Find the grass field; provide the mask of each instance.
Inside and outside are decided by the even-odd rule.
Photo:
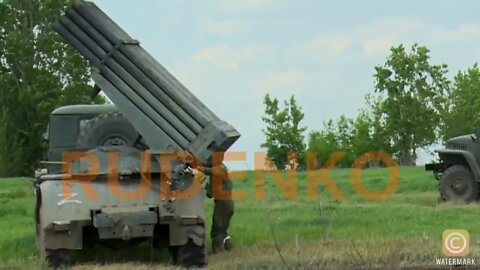
[[[250,269],[254,268],[269,269],[287,268],[296,269],[353,269],[394,268],[423,269],[434,266],[436,257],[441,257],[441,241],[443,229],[466,229],[470,232],[471,250],[470,257],[477,258],[480,254],[480,204],[463,205],[438,202],[437,182],[422,168],[402,168],[400,172],[400,185],[394,194],[382,201],[367,201],[354,193],[349,170],[333,170],[330,175],[348,199],[338,203],[320,183],[318,201],[308,201],[305,175],[300,173],[298,200],[289,200],[283,197],[273,180],[267,176],[266,197],[262,202],[254,200],[254,184],[251,172],[246,182],[235,181],[235,190],[247,190],[248,199],[236,202],[236,209],[231,228],[231,234],[236,246],[234,251],[209,257],[209,267],[215,269]],[[32,185],[28,179],[1,179],[0,187],[0,269],[42,269],[35,246],[33,215],[34,201]],[[119,253],[102,249],[96,251],[94,255],[80,262],[72,269],[164,269],[168,263],[168,257],[156,251],[154,263],[150,263],[150,251],[145,247],[139,247],[136,253]],[[364,185],[372,190],[382,189],[388,181],[388,169],[369,169],[362,172]],[[272,228],[282,255],[286,263],[282,262],[273,239]],[[211,215],[212,202],[208,201],[208,215]]]

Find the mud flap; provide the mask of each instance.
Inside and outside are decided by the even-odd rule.
[[[38,184],[35,187],[36,200],[35,213],[36,234],[36,245],[38,249],[42,248],[43,243],[41,239],[40,238],[40,232],[41,228],[40,219],[40,210],[42,202],[41,194],[41,190]]]
[[[83,233],[82,228],[85,224],[82,222],[72,222],[69,226],[67,230],[57,231],[54,229],[54,225],[45,228],[45,234],[44,245],[45,249],[51,250],[66,249],[75,250],[79,250],[83,248]]]

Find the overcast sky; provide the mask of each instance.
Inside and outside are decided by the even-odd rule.
[[[146,49],[221,118],[232,124],[242,133],[242,137],[231,150],[249,152],[247,167],[253,165],[253,152],[258,151],[264,138],[262,132],[263,96],[267,93],[282,99],[294,94],[303,108],[306,116],[304,122],[309,131],[321,129],[323,121],[345,114],[353,117],[364,104],[364,96],[373,89],[374,66],[384,63],[391,46],[402,43],[408,46],[418,43],[431,49],[431,63],[448,63],[451,78],[457,72],[473,65],[480,57],[480,1],[460,0],[403,0],[335,1],[299,0],[95,0],[97,4],[135,38],[139,39]],[[430,159],[422,154],[423,161]]]

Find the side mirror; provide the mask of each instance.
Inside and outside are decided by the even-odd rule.
[[[477,139],[480,138],[480,127],[479,127],[477,128],[476,128],[475,132],[475,136]]]
[[[49,139],[49,125],[47,125],[47,129],[46,130],[42,135],[42,137],[43,141],[48,143]]]
[[[42,136],[42,138],[44,142],[48,142],[49,141],[48,137],[48,133],[43,133]]]

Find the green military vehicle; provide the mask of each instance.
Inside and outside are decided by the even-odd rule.
[[[101,90],[114,105],[73,105],[56,109],[51,115],[48,131],[45,137],[49,144],[48,158],[44,163],[45,167],[35,171],[37,245],[43,257],[53,268],[65,264],[71,251],[87,249],[97,243],[117,249],[130,247],[147,240],[153,247],[165,247],[171,250],[175,264],[187,267],[206,267],[204,189],[190,190],[195,185],[193,169],[194,164],[211,164],[213,152],[224,152],[241,136],[232,126],[221,120],[141,47],[138,41],[134,40],[94,4],[86,1],[77,1],[55,25],[55,30],[90,62],[92,69],[92,78],[95,83],[94,96]],[[189,195],[179,198],[184,191]]]
[[[42,255],[53,268],[68,263],[71,251],[83,249],[98,243],[117,249],[133,246],[148,239],[154,247],[172,247],[173,257],[177,264],[185,266],[206,266],[204,230],[205,212],[203,206],[204,194],[200,192],[187,200],[176,201],[172,198],[162,198],[161,191],[159,162],[153,160],[150,166],[151,180],[151,190],[143,196],[133,200],[112,194],[112,184],[108,182],[108,177],[112,172],[108,166],[107,155],[112,152],[118,153],[120,162],[117,169],[120,179],[118,183],[125,192],[132,192],[139,188],[139,182],[142,175],[140,159],[142,151],[147,148],[141,136],[113,105],[76,105],[59,108],[52,113],[46,138],[49,142],[48,161],[44,164],[48,167],[36,173],[36,189],[37,199],[36,210],[37,232],[37,243]],[[80,158],[70,171],[64,169],[67,163],[61,156],[73,151],[86,151],[99,159],[100,170],[91,185],[92,193],[99,195],[97,199],[89,198],[88,189],[83,186],[80,177],[87,173]],[[174,172],[170,175],[172,191],[185,189],[192,185],[194,177],[193,172],[187,164],[181,163],[173,166]],[[179,172],[178,165],[184,165]]]
[[[426,171],[433,171],[435,177],[439,182],[439,187],[441,198],[446,201],[451,201],[472,202],[478,200],[480,192],[479,188],[480,174],[480,169],[479,165],[480,157],[480,129],[476,130],[475,134],[456,137],[451,139],[446,142],[446,147],[443,149],[436,150],[440,159],[440,163],[425,164]]]

